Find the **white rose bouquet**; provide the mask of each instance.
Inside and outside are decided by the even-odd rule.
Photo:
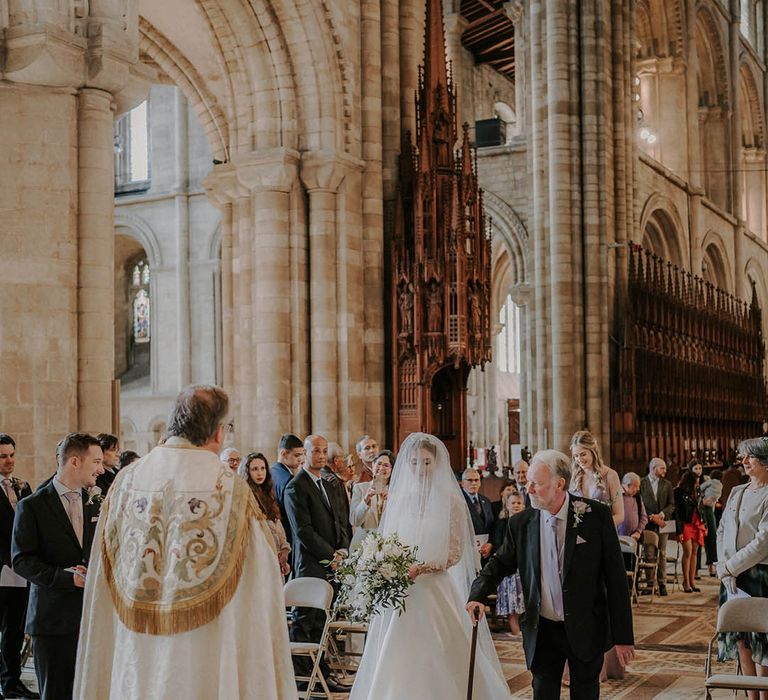
[[[340,562],[336,568],[334,579],[341,584],[336,603],[336,609],[344,608],[350,620],[357,622],[368,622],[373,614],[387,608],[395,608],[400,615],[405,609],[405,601],[408,589],[413,582],[408,575],[409,566],[417,563],[415,556],[415,549],[403,544],[395,534],[385,537],[375,532],[370,532],[364,539],[361,546]]]

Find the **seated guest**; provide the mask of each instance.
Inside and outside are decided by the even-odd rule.
[[[126,450],[121,452],[119,462],[118,471],[138,460],[141,458],[139,454],[134,451],[130,450]]]
[[[768,597],[768,506],[768,438],[763,437],[746,440],[739,445],[739,453],[743,455],[744,469],[749,479],[747,484],[733,487],[728,501],[725,505],[717,535],[718,552],[717,575],[722,583],[720,598],[721,605],[726,601],[728,593],[735,593],[738,588],[753,597]],[[718,657],[719,661],[727,661],[738,657],[742,673],[746,676],[768,676],[768,634],[735,632],[720,635]],[[758,692],[749,691],[749,700],[758,700]]]
[[[682,555],[683,591],[688,593],[701,591],[695,585],[696,563],[697,550],[703,545],[706,528],[700,508],[698,488],[700,479],[693,469],[686,469],[683,474],[677,487],[674,491],[675,505],[676,530],[679,542],[681,542],[683,551]]]
[[[493,549],[493,545],[490,540],[493,531],[495,519],[489,499],[479,494],[481,477],[479,471],[473,468],[468,468],[463,472],[461,483],[463,494],[470,512],[475,534],[478,539],[480,556],[483,563],[489,558]]]
[[[717,521],[715,513],[716,506],[722,494],[723,487],[721,482],[722,472],[714,469],[707,480],[701,483],[699,489],[700,493],[702,510],[707,531],[705,538],[705,544],[706,562],[710,576],[714,577],[716,573],[717,553]]]
[[[233,447],[227,447],[219,454],[220,462],[234,471],[237,470],[241,460],[240,451]]]
[[[103,462],[104,472],[97,479],[96,485],[100,488],[102,496],[106,496],[109,489],[117,474],[120,454],[118,438],[112,434],[100,433],[96,437],[101,447],[103,455]]]
[[[514,480],[506,479],[501,482],[499,493],[499,500],[492,503],[492,510],[495,520],[498,520],[500,514],[505,508],[506,498],[510,495],[520,493]]]
[[[624,519],[617,527],[617,531],[620,536],[630,536],[638,543],[648,522],[648,519],[644,504],[640,495],[640,478],[635,472],[627,472],[622,478],[622,496],[624,503]],[[634,555],[625,552],[624,557],[626,566],[629,571],[634,570]]]
[[[373,461],[372,469],[373,479],[369,482],[359,482],[354,485],[350,507],[350,522],[355,529],[350,548],[353,549],[359,546],[369,532],[378,528],[386,503],[394,456],[390,450],[383,450],[376,455]]]
[[[48,484],[18,502],[14,525],[12,550],[14,570],[32,583],[27,614],[26,632],[32,636],[36,676],[43,700],[71,700],[73,692],[77,648],[83,602],[83,592],[92,543],[100,508],[99,504],[90,500],[88,490],[94,486],[101,471],[102,450],[97,439],[87,434],[69,433],[59,444],[57,451],[58,470]]]
[[[0,575],[0,682],[2,686],[2,693],[8,698],[39,698],[38,694],[28,689],[21,681],[21,653],[24,641],[25,614],[28,600],[28,584],[26,580],[13,571],[11,553],[13,524],[18,502],[31,494],[30,485],[25,481],[14,476],[16,444],[12,436],[0,432],[0,564],[2,568]]]
[[[238,475],[244,478],[250,487],[266,518],[266,522],[273,538],[281,572],[285,577],[290,571],[288,560],[291,549],[281,522],[281,516],[279,506],[277,502],[267,459],[262,453],[251,452],[243,459],[237,470]]]
[[[510,631],[514,635],[519,635],[521,631],[519,620],[520,616],[525,610],[521,578],[519,573],[515,573],[502,579],[498,586],[495,612],[497,616],[507,616]],[[507,494],[504,498],[503,506],[497,521],[497,534],[493,548],[498,549],[503,542],[505,532],[498,533],[506,528],[507,519],[525,510],[524,498],[516,490]]]

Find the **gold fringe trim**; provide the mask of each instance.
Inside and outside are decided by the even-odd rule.
[[[244,568],[249,542],[251,519],[263,520],[264,518],[247,484],[243,480],[242,485],[248,494],[245,507],[240,510],[239,517],[243,520],[238,525],[232,565],[229,572],[221,575],[216,586],[201,596],[182,602],[165,605],[140,603],[124,598],[116,586],[111,562],[107,553],[106,543],[102,542],[102,562],[107,583],[119,619],[131,631],[153,635],[172,635],[196,629],[213,621],[230,601],[236,592]],[[230,517],[237,516],[234,503]],[[109,514],[107,509],[105,521]],[[270,543],[272,538],[268,533]]]

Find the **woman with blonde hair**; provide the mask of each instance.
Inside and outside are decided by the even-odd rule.
[[[624,521],[624,513],[621,484],[617,472],[603,462],[599,446],[593,435],[588,430],[580,430],[573,435],[570,444],[570,448],[572,459],[572,478],[569,490],[574,494],[602,502],[611,508],[614,522],[617,526]]]
[[[617,472],[603,462],[598,442],[588,430],[580,430],[571,437],[570,448],[572,460],[572,476],[569,490],[573,494],[598,501],[610,507],[615,526],[620,525],[624,519],[624,507],[621,483]],[[624,678],[624,669],[614,648],[611,648],[605,655],[603,667],[600,676],[600,680]]]

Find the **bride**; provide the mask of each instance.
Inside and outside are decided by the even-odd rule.
[[[363,655],[349,700],[401,700],[405,698],[459,700],[466,697],[472,629],[472,622],[464,609],[470,586],[480,565],[469,512],[451,468],[447,449],[441,441],[426,433],[413,433],[402,443],[390,481],[387,506],[378,530],[384,535],[396,533],[404,543],[418,548],[415,554],[420,563],[412,567],[410,574],[414,582],[409,590],[403,614],[386,608],[372,617]],[[510,694],[484,618],[479,624],[473,698],[477,700],[502,700]]]

